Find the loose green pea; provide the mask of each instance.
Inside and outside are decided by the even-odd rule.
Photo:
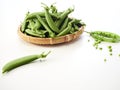
[[[104,49],[100,47],[99,50],[100,50]]]
[[[108,46],[109,49],[113,48],[111,47],[113,46]]]
[[[105,58],[104,61],[105,62],[108,60]]]
[[[112,49],[109,49],[109,52],[112,52]]]
[[[110,57],[111,56],[114,54],[110,53]]]
[[[118,56],[120,57],[120,53]]]

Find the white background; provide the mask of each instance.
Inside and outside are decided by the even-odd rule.
[[[88,34],[84,33],[80,36],[80,38],[72,42],[64,44],[49,46],[33,45],[35,44],[28,43],[20,39],[17,33],[18,27],[23,20],[27,11],[33,12],[42,10],[40,2],[43,2],[49,5],[55,2],[59,10],[64,10],[74,5],[76,10],[70,15],[83,20],[87,25],[85,29],[86,31],[90,31],[99,30],[108,31],[116,33],[120,35],[120,5],[119,0],[0,0],[0,90],[120,90],[120,57],[117,55],[120,54],[120,43],[101,43],[102,51],[96,50],[93,46],[93,41],[92,37],[91,39]],[[44,51],[52,51],[50,55],[43,62],[37,61],[33,63],[28,64],[15,69],[8,73],[3,75],[2,73],[2,68],[7,62],[22,56],[40,53]],[[109,46],[110,44],[113,48],[113,56],[110,56],[107,46]],[[106,62],[104,61],[105,57],[107,60]],[[89,38],[90,42],[87,42]]]

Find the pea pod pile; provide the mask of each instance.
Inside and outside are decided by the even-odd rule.
[[[74,18],[70,18],[68,17],[70,13],[72,13],[74,10],[74,8],[68,8],[67,10],[60,12],[59,13],[55,5],[51,4],[53,5],[48,6],[42,3],[43,11],[39,12],[27,13],[25,18],[21,26],[21,31],[26,34],[31,36],[43,38],[52,38],[62,36],[67,34],[71,34],[79,30],[80,27],[85,25],[81,20]]]

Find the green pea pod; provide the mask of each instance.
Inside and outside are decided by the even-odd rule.
[[[33,61],[40,58],[46,58],[47,56],[50,52],[46,53],[48,54],[42,53],[38,55],[31,55],[19,58],[11,61],[4,65],[2,69],[2,73],[8,72],[9,71],[20,66],[24,65]]]
[[[65,11],[60,15],[60,19],[56,22],[56,27],[57,25],[58,29],[64,20],[68,15],[69,14],[75,10],[72,8],[70,8]]]
[[[42,30],[36,29],[38,30],[35,30],[37,34],[45,35],[43,34],[47,33],[47,30]]]
[[[53,38],[54,36],[55,38],[55,33],[53,32],[52,31],[47,24],[48,23],[45,23],[43,19],[38,15],[36,16],[39,21],[49,33],[49,36]]]
[[[75,30],[78,31],[79,29],[79,27],[75,24],[73,24]]]
[[[34,19],[35,24],[33,29],[35,30],[39,29],[42,25],[41,24],[38,20],[39,19]]]
[[[65,18],[64,22],[61,27],[60,30],[61,31],[67,27],[68,23],[68,17],[66,17],[66,20]]]
[[[26,28],[28,23],[26,19],[29,14],[29,12],[27,12],[26,16],[23,22],[22,23],[21,27],[21,31],[24,32]]]
[[[30,14],[25,18],[27,19],[31,19],[36,18],[36,15],[38,15],[42,17],[45,17],[45,12],[35,12]],[[55,18],[59,19],[60,18],[56,15],[52,13],[49,14],[53,17],[51,18]]]
[[[71,34],[75,32],[75,29],[72,27],[70,31],[70,35]]]
[[[61,32],[57,35],[58,37],[61,36],[65,35],[69,33],[72,27],[72,25],[70,24],[68,24],[68,27],[67,27]]]
[[[28,29],[26,29],[25,32],[29,35],[36,37],[41,37],[41,38],[45,37],[45,34],[39,34],[32,30]]]
[[[72,25],[75,20],[76,19],[71,19],[73,20],[69,22],[67,27],[58,34],[57,36],[62,36],[67,34],[70,33],[71,29],[72,29]]]
[[[26,20],[24,20],[21,26],[21,31],[24,32],[27,25],[27,24]]]
[[[97,31],[93,31],[95,32],[90,32],[90,35],[95,39],[107,42],[114,42],[115,43],[120,41],[120,36],[114,33],[109,32]]]
[[[33,12],[35,13],[31,13],[25,18],[28,19],[32,19],[36,17],[36,15],[40,15],[41,17],[45,17],[45,13],[43,12]]]
[[[29,24],[27,26],[29,29],[34,30],[35,23],[34,22],[31,18],[29,21],[28,19]]]
[[[48,8],[44,7],[45,11],[45,17],[49,26],[54,32],[59,33],[60,31],[53,20],[48,10],[50,10]]]

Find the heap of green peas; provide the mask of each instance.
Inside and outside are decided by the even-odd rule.
[[[79,30],[80,27],[85,25],[81,20],[74,18],[70,18],[68,17],[70,13],[72,13],[74,10],[74,8],[68,8],[67,10],[60,12],[59,13],[55,5],[53,4],[49,6],[51,7],[49,7],[46,5],[42,3],[42,6],[44,10],[41,12],[37,12],[29,13],[29,12],[27,13],[25,18],[21,26],[21,31],[26,34],[31,36],[43,38],[52,38],[62,36],[67,34],[71,34]]]

